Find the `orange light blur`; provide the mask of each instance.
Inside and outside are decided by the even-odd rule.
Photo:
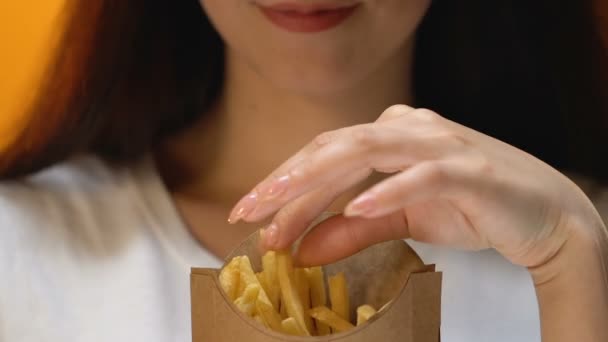
[[[65,21],[62,15],[67,0],[46,0],[42,1],[28,0],[21,1],[0,1],[0,76],[0,130],[0,152],[12,143],[28,120],[27,110],[37,94],[44,71],[53,56],[53,50],[56,46]]]

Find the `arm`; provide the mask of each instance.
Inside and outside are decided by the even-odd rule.
[[[605,226],[600,224],[599,227],[593,227],[593,233],[588,233],[589,229],[576,227],[572,229],[573,233],[568,241],[558,253],[548,262],[541,266],[529,269],[534,281],[540,308],[543,341],[558,342],[565,341],[608,341],[608,233]]]

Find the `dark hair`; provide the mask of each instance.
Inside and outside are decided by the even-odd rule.
[[[414,76],[417,106],[430,108],[447,117],[517,146],[559,168],[580,173],[599,180],[608,180],[608,164],[595,151],[608,145],[608,57],[595,24],[592,0],[572,0],[556,2],[547,0],[527,1],[498,0],[482,4],[475,1],[454,1],[434,0],[419,29]],[[121,161],[129,160],[143,154],[164,138],[176,132],[201,116],[212,105],[220,90],[223,78],[223,43],[202,11],[198,0],[165,1],[161,0],[89,0],[73,2],[70,8],[72,19],[67,29],[62,47],[33,108],[32,120],[20,138],[0,161],[0,175],[6,177],[22,175],[37,170],[80,152],[94,152],[105,158]]]

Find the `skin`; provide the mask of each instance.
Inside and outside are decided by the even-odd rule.
[[[335,30],[309,35],[286,33],[270,24],[250,2],[206,0],[203,5],[226,41],[226,73],[224,89],[216,105],[209,114],[214,119],[201,121],[165,144],[157,152],[158,165],[178,208],[193,234],[203,245],[219,256],[225,256],[241,241],[260,227],[261,223],[228,225],[225,217],[232,205],[257,182],[316,135],[329,130],[372,121],[392,103],[412,103],[411,77],[412,41],[417,22],[421,19],[429,4],[429,0],[416,0],[405,5],[401,0],[364,2],[356,15]],[[341,196],[331,209],[341,211],[347,201],[375,181],[371,179]],[[314,55],[317,63],[286,65],[286,61],[298,60]],[[248,41],[265,42],[270,34],[276,47],[249,45]],[[412,14],[411,23],[401,19],[403,10]],[[343,62],[345,53],[351,56],[347,68]],[[304,81],[300,75],[318,75]],[[285,72],[297,75],[289,79],[284,76]],[[314,93],[309,89],[326,89]],[[373,35],[367,30],[375,26]],[[289,51],[283,46],[294,46]]]
[[[608,341],[608,268],[608,232],[594,207],[577,185],[561,173],[521,150],[448,120],[437,113],[396,103],[412,103],[411,77],[412,45],[416,27],[429,5],[429,0],[363,0],[356,14],[334,30],[311,34],[288,33],[270,24],[258,11],[255,4],[268,5],[279,1],[203,0],[202,4],[227,44],[225,88],[213,112],[214,122],[202,122],[167,143],[159,152],[159,162],[181,172],[164,174],[176,204],[196,239],[221,256],[265,221],[272,222],[263,232],[264,248],[279,249],[289,246],[321,212],[347,204],[343,214],[318,225],[304,240],[297,257],[301,264],[319,264],[334,261],[375,243],[386,240],[406,238],[471,250],[494,248],[511,262],[528,268],[537,289],[544,341]],[[232,209],[229,225],[222,221],[226,210],[243,193],[247,193]],[[212,136],[218,147],[213,154],[204,141]],[[369,179],[372,172],[386,173],[384,177]]]

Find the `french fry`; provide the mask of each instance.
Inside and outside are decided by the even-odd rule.
[[[267,251],[262,257],[262,263],[263,271],[266,283],[268,288],[266,290],[268,296],[273,306],[277,310],[279,310],[280,300],[281,294],[277,274],[277,266],[276,251]]]
[[[264,325],[274,330],[278,331],[282,331],[281,321],[282,319],[280,315],[272,305],[269,300],[268,297],[259,295],[256,301],[256,310],[258,315],[262,318]]]
[[[316,267],[307,268],[306,272],[310,286],[311,307],[326,306],[327,304],[327,297],[324,278],[323,268],[318,266]],[[318,335],[322,336],[331,334],[330,328],[325,324],[317,320],[315,323],[317,332]]]
[[[345,276],[342,272],[328,278],[327,285],[322,267],[302,268],[294,268],[291,254],[287,251],[267,252],[262,258],[263,271],[255,273],[247,256],[235,257],[223,268],[219,275],[220,285],[238,309],[269,329],[297,336],[329,335],[333,332],[343,332],[355,327],[350,320],[350,307],[348,290]],[[371,305],[362,305],[357,308],[356,326],[363,324],[373,316],[387,307],[390,302],[377,311]],[[329,290],[328,295],[326,285]]]
[[[350,311],[349,296],[345,276],[343,272],[341,272],[333,276],[329,277],[329,292],[332,310],[345,320],[350,322]]]
[[[265,299],[269,301],[268,297],[252,268],[249,258],[246,256],[242,256],[239,263],[240,277],[240,283],[239,288],[244,284],[246,286],[250,284],[257,284],[261,289],[258,295],[265,297]]]
[[[239,260],[239,270],[240,276],[239,289],[239,293],[242,293],[246,287],[250,284],[257,284],[261,286],[252,268],[250,260],[247,256],[241,256]]]
[[[241,296],[235,300],[235,304],[239,310],[245,313],[250,316],[254,316],[255,306],[256,302],[261,289],[259,284],[252,283],[247,286],[244,291],[242,296]]]
[[[256,298],[257,299],[254,303],[254,313],[260,314],[267,326],[274,328],[278,328],[278,321],[280,321],[280,317],[275,309],[274,309],[266,293],[262,287],[257,277],[252,268],[249,258],[246,256],[242,256],[239,263],[240,275],[240,282],[248,284],[256,284],[260,289]],[[268,307],[269,303],[272,309],[271,311]],[[263,311],[257,311],[261,309]]]
[[[318,321],[325,323],[337,332],[343,332],[354,328],[354,325],[349,322],[345,320],[338,314],[325,306],[320,306],[309,310],[309,314]]]
[[[312,308],[311,303],[310,291],[310,287],[306,270],[303,268],[296,268],[294,271],[294,281],[296,285],[298,292],[299,297],[302,304],[303,309],[304,313],[305,313]],[[305,314],[304,319],[307,329],[312,335],[316,335],[312,319],[310,316]]]
[[[290,335],[301,336],[309,336],[300,326],[297,322],[293,317],[288,317],[281,322],[283,332]]]
[[[265,275],[263,271],[261,272],[255,273],[259,283],[260,283],[262,289],[263,289],[267,296],[268,296],[268,286],[267,284]]]
[[[240,270],[239,272],[240,257],[234,257],[222,270],[219,276],[219,280],[222,287],[230,299],[234,302],[239,295],[243,294],[238,292],[240,284]]]
[[[289,317],[289,315],[287,314],[285,301],[281,294],[280,301],[280,312],[279,312],[282,319],[285,319]]]
[[[298,292],[293,279],[293,261],[289,251],[276,252],[277,262],[277,273],[282,296],[288,315],[294,318],[297,323],[305,334],[304,336],[310,336],[310,332],[308,331],[306,326],[304,309],[299,297]]]
[[[371,306],[369,305],[362,305],[357,308],[357,320],[356,325],[358,326],[368,321],[372,316],[376,314],[377,311]]]

